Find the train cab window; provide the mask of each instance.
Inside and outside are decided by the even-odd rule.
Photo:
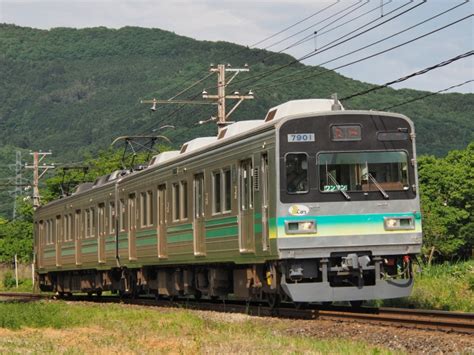
[[[308,193],[309,189],[308,174],[308,155],[305,153],[290,153],[285,156],[286,182],[286,189],[289,194],[297,194]]]
[[[353,152],[321,153],[318,157],[320,188],[321,192],[333,192],[346,191],[353,192],[360,191],[364,192],[371,191],[401,191],[409,189],[408,180],[408,157],[406,152],[402,151],[386,151],[382,152]]]
[[[109,234],[111,234],[115,233],[116,219],[115,202],[110,202],[109,205]]]

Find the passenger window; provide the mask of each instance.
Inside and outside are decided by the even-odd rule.
[[[148,225],[148,206],[147,197],[148,197],[147,193],[143,192],[142,191],[140,200],[141,204],[140,208],[141,220],[141,226],[144,227]]]
[[[151,191],[147,191],[147,210],[148,214],[147,217],[148,225],[150,226],[154,224],[154,220],[153,201],[154,201],[153,196],[153,192]]]
[[[294,194],[307,193],[309,184],[308,181],[308,157],[306,153],[291,153],[286,155],[285,159],[286,175],[286,189],[289,194]]]
[[[173,206],[172,211],[172,217],[173,221],[178,221],[183,220],[188,218],[188,213],[187,208],[188,210],[187,195],[187,181],[180,181],[182,182],[172,184],[172,202]]]
[[[223,188],[224,186],[224,212],[228,212],[231,211],[231,196],[232,192],[231,175],[231,170],[228,168],[223,171],[224,181]]]
[[[179,185],[180,184],[176,183],[172,185],[172,204],[173,202],[172,217],[173,221],[179,221],[180,217],[180,190]]]
[[[212,173],[212,195],[213,197],[212,210],[214,214],[229,212],[231,211],[231,172],[230,168],[225,168]]]
[[[221,207],[221,173],[222,172],[218,171],[217,172],[213,172],[212,176],[213,196],[213,213],[220,213],[222,212]]]
[[[120,199],[120,231],[125,231],[126,227],[126,207],[124,199]]]
[[[115,202],[110,202],[109,207],[109,233],[111,234],[115,233],[115,227],[116,223],[115,214]]]
[[[181,181],[181,197],[182,201],[181,206],[182,206],[181,215],[181,219],[187,219],[188,217],[188,205],[187,200],[188,196],[187,189],[187,182],[185,181]]]

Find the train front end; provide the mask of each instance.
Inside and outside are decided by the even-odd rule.
[[[416,166],[415,137],[413,123],[405,116],[386,112],[337,110],[302,114],[295,110],[277,123],[277,138],[279,170],[277,181],[277,243],[280,261],[281,285],[283,290],[294,302],[313,302],[356,301],[404,297],[410,295],[413,284],[412,261],[420,251],[422,240],[418,182]]]

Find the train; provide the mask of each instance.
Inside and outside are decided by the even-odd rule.
[[[178,297],[222,299],[261,300],[273,305],[283,300],[297,304],[316,302],[326,303],[346,301],[358,304],[366,300],[397,298],[410,295],[413,285],[413,261],[421,251],[422,235],[414,124],[408,117],[397,113],[345,109],[337,99],[304,99],[288,101],[270,109],[263,120],[245,120],[226,125],[216,136],[195,138],[183,144],[179,150],[165,151],[156,155],[140,170],[117,170],[90,183],[80,183],[75,192],[38,208],[34,215],[34,252],[38,287],[43,291],[52,291],[62,295],[77,293],[102,294],[105,290],[123,296],[151,295],[173,298]]]

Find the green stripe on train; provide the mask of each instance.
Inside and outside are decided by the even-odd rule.
[[[140,231],[136,232],[136,236],[138,237],[155,236],[156,238],[157,231],[155,230],[147,230],[145,231]]]
[[[234,227],[222,228],[210,230],[206,230],[206,238],[216,238],[223,237],[238,236],[238,227],[236,226]]]
[[[143,238],[136,240],[136,245],[137,247],[144,246],[157,245],[157,241],[156,236],[149,236],[151,237]]]
[[[230,216],[232,217],[228,217],[222,218],[209,220],[205,222],[205,226],[208,227],[225,224],[236,223],[237,223],[237,217],[235,216]]]
[[[81,248],[81,252],[84,254],[88,253],[92,253],[97,252],[97,246],[90,246],[88,247],[83,247]]]
[[[193,233],[184,233],[186,234],[181,234],[170,236],[167,237],[167,241],[170,243],[185,242],[192,241],[193,239]]]
[[[177,232],[181,231],[188,230],[192,229],[193,227],[191,223],[187,223],[187,224],[177,226],[169,227],[167,228],[167,232],[170,233]]]
[[[68,256],[75,255],[75,250],[62,250],[61,252],[61,256]]]
[[[55,254],[55,250],[51,250],[49,251],[45,251],[44,253],[44,257],[51,257],[55,256],[56,252]]]

